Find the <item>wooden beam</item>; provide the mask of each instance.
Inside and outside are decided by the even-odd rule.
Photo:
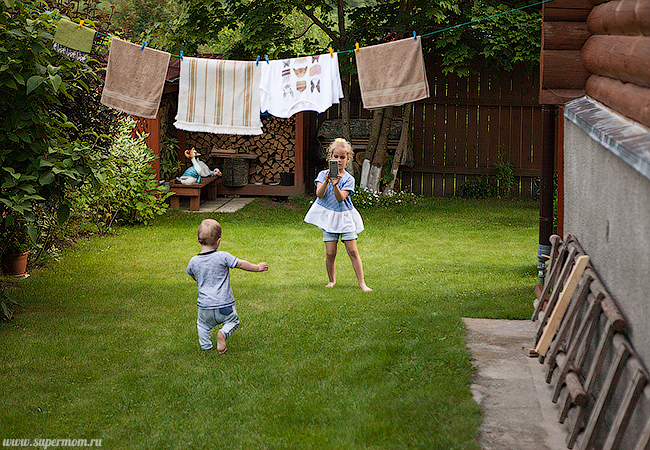
[[[650,128],[650,88],[642,87],[612,79],[596,75],[592,75],[589,79],[586,85],[586,93],[591,97],[618,112]]]
[[[582,49],[581,55],[586,69],[594,74],[616,79],[626,83],[632,83],[645,87],[650,87],[650,37],[638,36],[624,36],[594,35],[588,39]]]
[[[545,50],[541,52],[540,71],[540,83],[541,89],[569,89],[574,90],[583,89],[590,74],[585,68],[581,60],[581,54],[580,50]]]
[[[585,89],[542,89],[540,92],[539,104],[550,104],[561,105],[577,98],[582,97],[585,93]]]
[[[580,50],[591,34],[587,29],[587,25],[584,21],[572,22],[544,21],[542,27],[542,47],[544,51],[549,50]]]

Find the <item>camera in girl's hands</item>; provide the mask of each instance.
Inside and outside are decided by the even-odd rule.
[[[336,178],[338,177],[339,165],[339,161],[337,160],[330,160],[329,163],[329,177],[332,178]]]

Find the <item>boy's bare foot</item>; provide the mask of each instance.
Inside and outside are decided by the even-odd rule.
[[[219,354],[225,354],[227,350],[225,337],[221,331],[218,331],[217,336],[217,349]]]
[[[373,290],[366,285],[364,284],[359,286],[361,287],[359,288],[361,288],[363,292],[370,292]]]
[[[331,288],[335,286],[334,285],[337,283],[334,281],[333,282],[329,282],[326,286],[327,288]]]

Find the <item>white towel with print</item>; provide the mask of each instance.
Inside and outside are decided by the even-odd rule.
[[[267,112],[275,117],[288,118],[301,111],[315,111],[321,113],[325,111],[334,104],[338,104],[343,94],[337,53],[319,55],[281,60],[274,60],[258,63],[262,68],[260,91],[261,112]]]
[[[221,134],[254,135],[262,134],[262,126],[260,116],[260,104],[259,89],[261,73],[260,67],[253,62],[184,57],[181,63],[179,89],[178,111],[174,125],[181,130]]]

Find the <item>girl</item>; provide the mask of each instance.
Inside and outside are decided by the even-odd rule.
[[[323,238],[326,250],[326,267],[329,281],[326,287],[332,287],[336,284],[335,269],[335,261],[339,237],[343,241],[352,264],[360,288],[365,292],[373,291],[365,284],[362,263],[357,247],[357,234],[365,229],[360,215],[351,202],[350,195],[354,194],[355,180],[345,169],[347,164],[352,160],[354,154],[350,143],[341,138],[337,138],[329,146],[327,159],[338,161],[338,173],[331,175],[327,169],[320,172],[315,180],[317,200],[313,203],[304,220],[319,227],[323,232]]]

